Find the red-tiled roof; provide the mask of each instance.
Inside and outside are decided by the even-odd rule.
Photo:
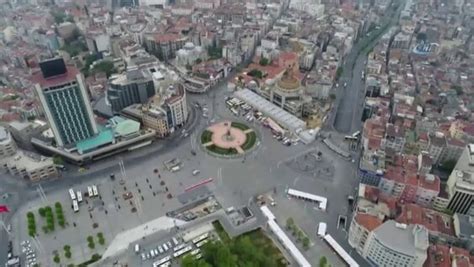
[[[182,36],[178,34],[168,33],[166,34],[159,34],[155,35],[155,42],[159,43],[170,42],[176,41],[182,38]]]
[[[372,231],[382,224],[383,221],[377,217],[372,215],[361,213],[357,213],[356,217],[355,215],[355,221],[356,219],[357,223],[361,225],[369,231]]]
[[[407,224],[416,224],[425,226],[429,231],[434,232],[441,233],[449,235],[454,235],[454,231],[452,222],[452,218],[430,209],[426,209],[416,204],[407,204],[402,207],[402,213],[397,217],[396,221]]]
[[[437,176],[432,175],[434,176],[434,181],[430,181],[426,179],[426,176],[421,176],[419,180],[418,186],[423,188],[426,189],[439,192],[440,190],[440,184],[441,186],[440,178]]]
[[[441,245],[437,244],[439,245],[430,245],[427,252],[427,258],[424,264],[423,263],[423,267],[451,267],[451,261],[449,247],[447,246]]]

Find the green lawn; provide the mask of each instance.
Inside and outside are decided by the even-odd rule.
[[[244,131],[250,128],[250,126],[249,128],[246,124],[238,122],[232,122],[231,125],[231,127],[233,127]]]
[[[234,155],[238,153],[236,149],[232,148],[226,149],[228,148],[222,148],[215,145],[211,145],[206,147],[209,151],[219,154],[224,155]]]
[[[245,142],[241,147],[244,150],[248,150],[254,146],[256,141],[257,137],[255,132],[250,132],[246,134],[246,136],[247,138]]]
[[[212,131],[206,130],[202,133],[201,138],[201,143],[204,144],[205,144],[211,141],[212,135],[214,133],[210,132]]]

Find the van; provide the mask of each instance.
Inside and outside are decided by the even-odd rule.
[[[138,243],[136,244],[135,245],[135,249],[134,250],[136,251],[134,252],[138,254],[140,250],[140,247]]]
[[[164,253],[164,251],[162,247],[163,246],[158,246],[158,249],[160,254]]]
[[[164,251],[168,251],[169,249],[167,245],[166,244],[165,242],[162,246],[163,246]]]
[[[153,258],[157,256],[156,254],[155,256],[155,253],[153,249],[151,249],[150,252],[151,258]]]

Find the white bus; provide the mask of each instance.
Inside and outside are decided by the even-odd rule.
[[[169,256],[167,256],[153,263],[153,267],[158,267],[165,266],[167,265],[163,265],[167,263],[171,260],[171,257]]]
[[[318,233],[317,231],[318,236],[323,237],[326,235],[327,224],[323,222],[320,222],[318,228]]]
[[[88,196],[91,197],[93,197],[93,192],[91,187],[89,185],[87,188],[88,192]]]
[[[177,258],[192,250],[192,246],[190,245],[174,253],[173,256],[175,258]]]
[[[76,198],[76,196],[73,189],[71,187],[69,190],[69,195],[70,193],[71,200],[75,200]]]
[[[75,200],[73,200],[73,210],[74,212],[78,212],[79,210],[78,202]]]
[[[183,243],[177,246],[175,246],[173,250],[175,251],[173,252],[176,252],[186,247],[186,245],[187,244]]]
[[[82,195],[81,191],[78,191],[76,192],[77,198],[78,203],[81,203],[83,199],[82,200]]]
[[[200,253],[200,249],[198,249],[200,248],[196,249],[192,251],[191,251],[190,255],[194,256]]]
[[[98,192],[97,186],[96,185],[92,185],[93,194],[94,196],[98,196],[99,193]]]
[[[209,233],[205,233],[201,235],[192,240],[193,244],[196,244],[203,240],[207,239],[209,237]]]
[[[201,247],[209,241],[207,238],[206,240],[204,240],[196,244],[196,247],[200,248]]]

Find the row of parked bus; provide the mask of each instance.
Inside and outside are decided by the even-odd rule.
[[[183,243],[176,245],[173,249],[173,253],[158,260],[153,263],[152,267],[166,267],[171,265],[171,260],[172,258],[176,259],[181,257],[189,253],[191,255],[196,259],[202,258],[202,256],[200,248],[209,241],[209,237],[210,237],[209,233],[205,233],[192,240],[192,244],[187,243]]]
[[[79,210],[79,202],[80,204],[83,200],[83,195],[81,191],[79,190],[75,192],[72,187],[69,190],[70,197],[72,201],[72,207],[74,212],[78,212]],[[92,185],[87,187],[87,193],[86,193],[88,197],[98,197],[99,195],[98,189],[96,185]]]

